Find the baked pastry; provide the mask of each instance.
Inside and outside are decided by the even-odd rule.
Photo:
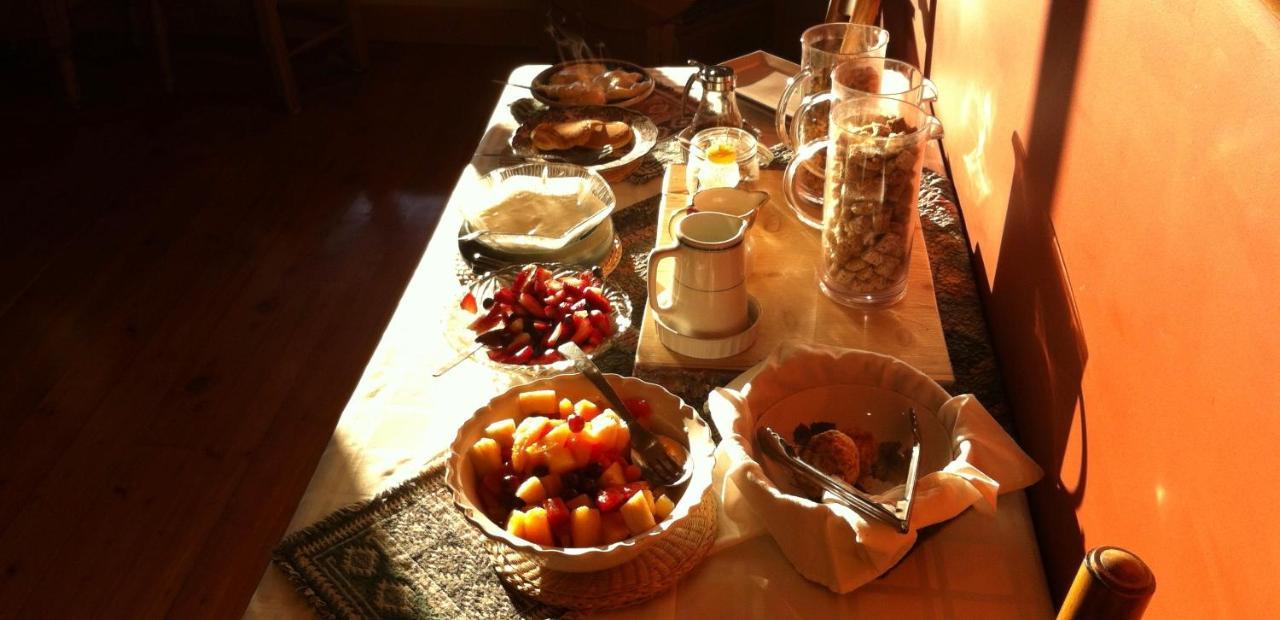
[[[856,484],[861,474],[861,462],[859,448],[852,438],[839,430],[832,429],[813,435],[800,451],[800,458],[823,472],[841,479],[850,484]]]
[[[535,126],[530,135],[534,147],[542,151],[565,150],[577,147],[601,149],[607,146],[618,150],[632,141],[632,132],[630,124],[620,121],[607,122],[593,119],[585,119],[577,121],[555,122],[545,122]]]

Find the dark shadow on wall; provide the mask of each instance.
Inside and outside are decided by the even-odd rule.
[[[1089,2],[1055,2],[1050,6],[1027,143],[1017,133],[1011,136],[1015,165],[994,281],[984,297],[1013,410],[1020,443],[1045,470],[1045,478],[1031,489],[1029,496],[1051,593],[1060,605],[1084,552],[1084,535],[1075,516],[1086,489],[1088,440],[1081,381],[1088,357],[1084,328],[1076,311],[1067,267],[1060,252],[1052,220],[1055,199]],[[974,258],[980,274],[988,272],[979,247]],[[1078,441],[1069,446],[1073,424],[1078,424]],[[981,287],[987,278],[977,277]]]
[[[987,296],[987,311],[998,328],[991,332],[1001,359],[1020,444],[1045,470],[1045,477],[1031,489],[1029,496],[1050,588],[1057,602],[1061,601],[1084,551],[1084,537],[1075,515],[1085,491],[1087,469],[1087,440],[1081,381],[1088,357],[1084,330],[1075,311],[1069,278],[1061,257],[1047,203],[1031,190],[1025,166],[1029,156],[1016,133],[1012,140],[1016,162],[994,286]],[[1080,424],[1078,454],[1066,456],[1073,423]],[[1064,461],[1080,467],[1078,475],[1066,474],[1072,480],[1064,480]]]

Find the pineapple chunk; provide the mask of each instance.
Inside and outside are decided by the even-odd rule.
[[[648,488],[642,489],[641,493],[645,498],[649,508],[650,512],[656,513],[655,500],[653,494]]]
[[[546,453],[546,464],[549,470],[553,474],[557,474],[566,473],[575,469],[578,467],[574,454],[566,447],[559,444],[548,449]]]
[[[510,515],[506,527],[506,531],[514,537],[524,538],[524,513],[519,510],[513,510]]]
[[[631,535],[624,519],[619,512],[614,512],[602,513],[601,517],[602,533],[603,540],[605,544],[621,541],[630,537]]]
[[[603,448],[611,450],[616,446],[618,434],[619,430],[614,418],[601,415],[590,422],[584,430],[584,433],[591,442]]]
[[[519,410],[521,414],[526,416],[538,414],[558,414],[558,405],[555,390],[538,390],[518,394],[518,400]]]
[[[567,423],[562,420],[554,420],[550,431],[548,431],[541,441],[548,446],[559,446],[564,445],[573,434]]]
[[[541,507],[533,507],[526,511],[523,519],[524,539],[534,543],[549,546],[554,546],[554,541],[546,510]]]
[[[546,490],[539,478],[535,477],[530,477],[524,481],[516,491],[516,496],[529,505],[540,503],[546,499]]]
[[[559,475],[553,473],[539,478],[543,487],[546,498],[554,497],[558,497],[561,493],[563,489],[561,479]]]
[[[496,441],[505,448],[510,449],[513,443],[516,426],[514,419],[508,418],[488,425],[484,430],[484,435]]]
[[[574,508],[571,517],[571,528],[573,547],[591,547],[601,544],[602,533],[601,516],[598,510],[585,506]]]
[[[550,421],[547,417],[534,416],[523,419],[516,428],[513,437],[511,461],[513,470],[518,473],[526,471],[526,448],[532,445],[538,440],[549,430]]]
[[[598,480],[599,487],[604,488],[621,486],[626,484],[626,480],[620,462],[614,462],[604,470]]]
[[[658,497],[655,502],[654,511],[656,519],[660,521],[666,519],[672,512],[675,506],[671,499],[666,494]]]
[[[476,441],[469,452],[470,458],[478,478],[494,472],[501,471],[502,467],[501,447],[495,440],[486,437]]]
[[[595,418],[600,412],[599,407],[593,402],[584,399],[577,402],[574,407],[576,413],[583,418],[583,420],[588,422]]]
[[[590,498],[585,494],[580,494],[569,501],[566,505],[568,509],[573,510],[581,506],[592,507],[593,504]]]
[[[575,412],[574,404],[573,401],[568,398],[562,398],[559,402],[558,407],[560,418],[566,418]]]
[[[524,458],[523,463],[525,472],[529,472],[541,465],[545,465],[547,460],[546,455],[547,446],[537,443],[526,448],[524,452]],[[514,458],[513,460],[513,470],[514,468]]]
[[[636,493],[622,505],[619,511],[625,522],[627,528],[632,535],[637,535],[647,531],[657,525],[653,514],[650,510],[648,502],[642,493]]]

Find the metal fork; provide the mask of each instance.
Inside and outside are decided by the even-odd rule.
[[[645,474],[645,478],[655,485],[673,487],[684,484],[691,474],[687,457],[685,467],[677,463],[667,452],[663,444],[645,427],[637,423],[634,416],[595,365],[575,343],[567,342],[558,348],[561,354],[574,363],[575,369],[584,374],[602,394],[614,410],[627,424],[630,430],[632,457]]]

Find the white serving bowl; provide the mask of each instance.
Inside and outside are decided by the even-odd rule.
[[[479,409],[462,425],[450,447],[446,480],[453,494],[454,503],[464,516],[487,537],[501,543],[546,568],[563,572],[594,572],[617,566],[633,559],[648,545],[667,536],[687,523],[691,513],[700,503],[711,483],[714,445],[707,427],[688,404],[661,386],[634,378],[610,374],[604,375],[621,398],[641,398],[647,400],[652,410],[651,430],[687,443],[689,449],[688,464],[692,469],[692,476],[670,516],[649,531],[623,541],[601,546],[581,548],[542,546],[508,534],[502,526],[493,521],[481,510],[476,478],[467,452],[488,424],[507,418],[519,418],[518,393],[553,388],[559,396],[576,400],[587,398],[607,408],[606,400],[581,373],[571,373],[538,380],[510,389]]]
[[[529,256],[563,251],[567,246],[590,235],[616,208],[616,197],[610,185],[599,173],[581,166],[565,163],[529,162],[498,169],[479,177],[473,192],[462,201],[462,211],[465,222],[465,235],[474,234],[477,241],[500,252]],[[568,188],[573,188],[581,196],[591,195],[600,202],[599,208],[572,222],[566,222],[564,230],[555,235],[541,235],[522,230],[486,229],[481,219],[484,212],[519,192],[553,195],[569,195]]]

